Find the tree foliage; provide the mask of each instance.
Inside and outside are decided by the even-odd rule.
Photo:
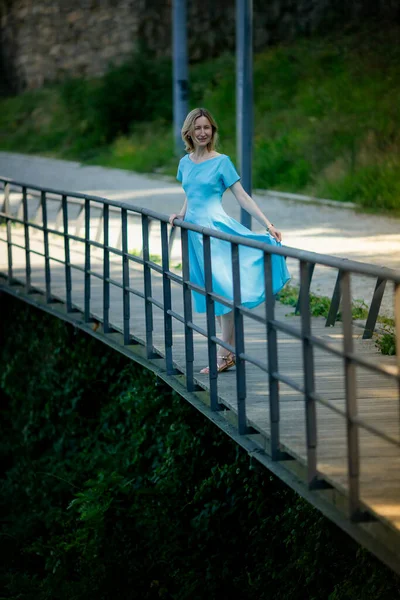
[[[155,377],[77,330],[20,302],[1,297],[2,339],[0,354],[0,389],[2,410],[0,448],[2,471],[0,509],[3,519],[0,574],[1,598],[43,600],[179,599],[226,598],[239,593],[242,599],[320,599],[394,600],[400,597],[399,579],[267,471],[251,461],[248,456],[214,426]]]

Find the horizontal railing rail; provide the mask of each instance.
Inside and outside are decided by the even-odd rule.
[[[63,211],[60,195],[67,195],[69,203],[78,205],[80,209],[75,228],[75,235],[69,234],[71,240],[78,241],[78,235],[83,224],[85,200],[99,203],[100,216],[96,231],[95,240],[90,242],[93,246],[99,242],[103,233],[103,218],[104,206],[109,206],[109,210],[116,212],[123,206],[127,207],[130,215],[148,214],[150,227],[155,222],[162,218],[166,220],[168,216],[134,206],[114,201],[101,197],[79,193],[63,192],[50,188],[44,188],[29,185],[30,194],[39,198],[36,210],[35,220],[40,219],[38,214],[42,207],[39,195],[45,191],[47,200],[61,203],[60,204],[55,223],[55,229],[48,229],[48,233],[55,233],[61,226]],[[375,287],[373,293],[364,327],[363,338],[368,340],[373,336],[380,311],[387,280],[385,267],[375,267],[377,270]],[[340,277],[342,271],[349,270],[353,273],[357,272],[355,265],[372,266],[364,263],[336,258],[340,262],[334,266],[339,270],[331,298],[329,311],[326,319],[325,327],[333,327],[338,319],[341,296]],[[314,256],[314,260],[304,255],[304,259],[308,261],[308,286],[310,288],[316,264],[323,264],[327,266],[321,259],[321,255],[309,253]],[[27,188],[27,184],[6,178],[0,178],[4,185],[18,187],[23,190]],[[169,240],[169,251],[171,251],[176,238],[177,226],[171,229]],[[295,314],[300,314],[300,305],[301,289],[295,308]],[[122,228],[116,246],[120,250],[122,246]],[[14,222],[23,224],[22,214],[20,219],[16,218]],[[175,225],[186,227],[177,220]],[[294,258],[291,253],[287,252],[286,256]],[[230,241],[224,233],[222,238]],[[202,228],[193,230],[201,232]],[[8,193],[11,187],[7,187]],[[393,273],[389,268],[388,272]]]
[[[371,516],[360,497],[360,428],[398,448],[400,441],[359,416],[357,394],[356,367],[361,367],[394,382],[400,401],[400,348],[397,344],[397,365],[383,365],[354,351],[351,282],[352,275],[363,275],[377,280],[373,302],[374,312],[366,325],[372,327],[376,311],[388,282],[393,284],[395,326],[398,340],[400,332],[400,272],[388,268],[282,246],[278,247],[211,229],[176,219],[175,224],[181,232],[182,273],[178,274],[170,265],[171,248],[168,216],[149,209],[86,194],[39,187],[1,177],[0,182],[5,190],[0,219],[5,226],[5,238],[0,234],[0,242],[7,247],[7,279],[11,286],[15,280],[13,270],[13,248],[24,251],[26,292],[32,291],[31,255],[40,255],[44,260],[45,297],[47,302],[53,302],[51,262],[64,265],[65,303],[68,312],[75,311],[72,270],[84,273],[84,320],[89,323],[94,317],[102,322],[105,335],[115,329],[110,320],[110,290],[112,285],[122,290],[122,331],[124,344],[141,343],[148,359],[160,357],[160,350],[154,346],[154,308],[163,312],[165,369],[168,375],[178,374],[179,367],[184,373],[188,392],[196,391],[198,384],[194,372],[194,333],[206,337],[209,362],[209,390],[211,411],[219,411],[224,408],[218,390],[217,367],[217,345],[236,353],[236,406],[238,431],[240,435],[255,433],[254,423],[250,424],[247,417],[247,401],[246,365],[252,364],[266,374],[270,428],[269,437],[269,453],[274,461],[289,457],[280,442],[280,382],[301,394],[305,406],[307,480],[310,489],[319,489],[331,485],[317,469],[317,406],[321,405],[341,416],[346,423],[347,467],[349,514],[353,521],[369,520]],[[337,270],[337,275],[329,319],[331,325],[341,304],[343,345],[342,350],[313,334],[310,310],[310,287],[315,265]],[[300,328],[277,318],[272,282],[272,258],[273,254],[296,260],[299,264],[300,292],[298,305]],[[242,305],[239,254],[241,246],[257,249],[263,252],[266,303],[264,317]],[[317,347],[342,360],[344,376],[344,408],[334,404],[316,391],[314,351]],[[233,279],[233,298],[229,300],[213,292],[212,273],[212,238],[228,243]],[[303,379],[301,383],[280,370],[278,362],[278,333],[282,333],[301,342]],[[266,330],[267,350],[265,359],[245,351],[244,317],[254,320]],[[190,280],[189,237],[193,232],[202,236],[205,284],[199,285]],[[235,346],[224,342],[216,333],[215,302],[221,303],[233,311],[235,330]],[[145,336],[139,339],[131,329],[130,295],[140,297],[144,302]],[[178,322],[184,325],[184,366],[180,368],[173,356],[173,322]],[[140,220],[141,256],[129,253],[128,219],[131,214]],[[193,322],[192,291],[204,295],[206,302],[206,329]],[[150,250],[150,221],[160,223],[161,265],[152,260]],[[93,317],[91,287],[92,278],[102,281],[102,314]],[[110,245],[111,210],[117,217],[121,227],[120,247]],[[61,220],[60,227],[51,226],[48,217],[48,202],[59,201]],[[182,287],[183,315],[172,308],[171,283]],[[80,230],[71,233],[70,208],[78,200],[81,204]],[[94,208],[101,206],[101,234],[91,238],[91,218]],[[40,224],[37,211],[34,223],[29,216],[29,195],[33,192],[40,196]],[[131,285],[130,263],[138,265],[142,270],[143,291]],[[84,266],[74,263],[71,253],[71,242],[81,243],[84,249]],[[63,257],[52,256],[50,250],[50,235],[63,240]],[[10,193],[21,193],[22,214],[16,215],[10,208]],[[162,301],[153,296],[153,272],[162,278]],[[102,273],[92,268],[92,252],[102,252]],[[114,259],[120,261],[122,280],[118,281],[112,277],[111,266]],[[33,247],[34,231],[43,234],[43,253]],[[14,239],[13,224],[21,226],[22,242]]]

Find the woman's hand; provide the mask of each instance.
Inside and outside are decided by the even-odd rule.
[[[173,221],[176,219],[181,219],[184,217],[180,214],[178,214],[174,213],[170,215],[169,220],[170,225],[173,226]]]
[[[270,228],[269,226],[268,232],[270,235],[276,239],[276,241],[281,242],[282,240],[282,236],[281,232],[276,229],[272,224]]]

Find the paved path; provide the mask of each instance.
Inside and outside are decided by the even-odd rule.
[[[285,245],[303,249],[400,269],[400,219],[361,213],[351,209],[317,205],[256,194],[254,198],[265,213],[283,232]],[[74,162],[0,152],[0,175],[37,185],[96,194],[110,199],[147,207],[165,213],[178,211],[182,205],[184,197],[181,187],[170,178],[143,175],[123,170],[84,165]],[[316,271],[312,287],[315,292],[331,296],[336,274],[322,268]],[[363,298],[369,304],[375,282],[364,278],[353,278],[353,298]],[[232,194],[228,191],[224,198],[224,207],[229,214],[239,219],[239,207]],[[392,313],[391,293],[386,293],[383,305],[383,312]],[[289,264],[294,283],[298,281],[296,264]],[[255,222],[253,228],[257,231],[261,227]]]

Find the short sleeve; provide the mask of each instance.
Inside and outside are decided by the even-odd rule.
[[[180,161],[178,167],[176,178],[179,182],[182,182],[182,173],[181,162],[183,161]]]
[[[224,185],[226,189],[231,186],[240,179],[240,177],[235,168],[230,158],[226,156],[226,157],[221,163],[221,177]]]

